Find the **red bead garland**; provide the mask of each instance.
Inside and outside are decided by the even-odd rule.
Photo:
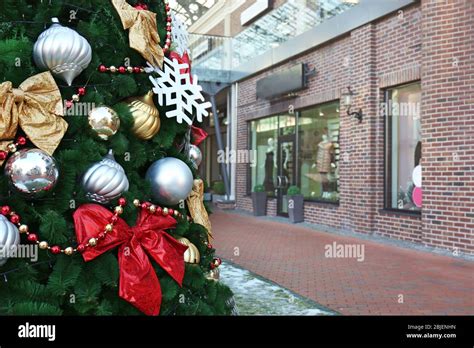
[[[19,137],[18,137],[16,141],[7,145],[7,150],[5,151],[0,151],[0,160],[3,161],[7,159],[9,154],[11,153],[15,153],[17,150],[19,146],[23,146],[26,145],[27,141],[26,137],[21,136]]]
[[[85,95],[87,91],[85,86],[77,89],[76,94],[73,94],[72,99],[70,100],[66,100],[65,106],[67,110],[68,109],[72,108],[74,102],[78,102],[80,101],[80,97]]]
[[[120,66],[119,68],[112,66],[108,67],[103,64],[102,64],[98,67],[98,71],[102,73],[110,72],[111,73],[117,73],[124,74],[128,73],[131,74],[135,74],[144,73],[145,69],[144,68],[139,66],[131,67]]]
[[[164,0],[166,16],[167,16],[167,21],[166,19],[167,25],[166,30],[167,30],[165,46],[163,47],[163,51],[166,55],[170,49],[172,41],[172,25],[171,8],[168,0]]]
[[[47,241],[40,241],[38,235],[30,231],[27,225],[21,223],[21,217],[8,206],[4,206],[0,207],[0,214],[8,217],[12,223],[18,226],[20,233],[25,233],[29,242],[38,244],[41,249],[47,249],[51,251],[51,253],[57,255],[63,253],[67,255],[71,255],[77,252],[83,253],[87,248],[97,246],[98,242],[106,238],[107,233],[112,232],[114,228],[114,224],[118,223],[118,218],[124,211],[123,207],[127,206],[127,200],[121,197],[118,201],[118,205],[114,209],[114,214],[110,220],[110,223],[105,226],[103,231],[99,232],[96,238],[92,238],[85,244],[80,244],[75,248],[71,247],[67,247],[63,249],[59,246],[50,246]],[[193,220],[188,216],[183,214],[176,210],[164,207],[160,207],[149,202],[142,203],[138,200],[134,200],[133,204],[137,207],[148,211],[153,214],[160,214],[164,216],[172,216],[176,218],[185,218],[189,221]]]

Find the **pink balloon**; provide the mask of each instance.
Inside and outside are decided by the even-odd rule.
[[[416,187],[415,187],[413,191],[412,198],[415,205],[419,208],[423,207],[422,206],[422,196],[423,192],[422,188]]]

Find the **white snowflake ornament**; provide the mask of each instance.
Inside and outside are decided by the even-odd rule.
[[[173,12],[171,15],[172,19],[172,41],[175,45],[175,49],[177,53],[182,57],[186,51],[189,55],[189,48],[188,44],[189,36],[184,24]]]
[[[189,64],[181,64],[175,59],[171,60],[165,56],[164,61],[163,70],[148,63],[148,68],[145,69],[147,73],[155,72],[159,77],[150,76],[150,79],[154,86],[153,91],[158,97],[158,101],[161,106],[176,106],[171,110],[165,113],[166,117],[171,118],[176,118],[176,121],[181,124],[184,121],[191,126],[193,122],[192,115],[195,115],[198,122],[202,122],[204,117],[210,116],[207,109],[213,105],[209,102],[206,102],[202,94],[202,88],[198,83],[198,77],[194,74],[192,82],[189,73],[183,71],[189,68]]]

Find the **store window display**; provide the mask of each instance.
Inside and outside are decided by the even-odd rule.
[[[250,184],[248,188],[249,192],[255,185],[263,185],[268,193],[274,193],[277,174],[277,152],[276,148],[278,139],[278,116],[274,116],[254,121],[251,122],[250,131],[250,149],[256,151],[256,166],[250,167],[251,173],[251,177]]]
[[[421,101],[421,87],[419,82],[387,90],[383,113],[386,118],[387,133],[386,146],[386,208],[413,211],[421,211],[423,190],[422,185],[422,144],[420,111]]]
[[[299,138],[300,147],[299,155],[300,173],[299,177],[302,194],[309,200],[317,200],[335,202],[339,201],[339,157],[340,153],[339,142],[339,133],[340,129],[339,118],[339,102],[333,102],[302,111],[299,118]]]

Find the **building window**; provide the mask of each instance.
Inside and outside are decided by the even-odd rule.
[[[274,116],[251,122],[250,131],[250,147],[254,152],[256,160],[255,164],[250,167],[251,175],[250,186],[247,191],[251,191],[256,185],[263,185],[266,191],[270,194],[274,193],[277,174],[277,156],[278,134],[278,128],[279,116]]]
[[[412,211],[421,211],[422,203],[422,169],[421,148],[422,144],[420,112],[421,98],[421,87],[419,82],[394,88],[388,89],[385,94],[385,101],[383,105],[383,114],[386,118],[386,207],[390,209],[396,209]]]
[[[299,128],[299,183],[302,193],[306,199],[333,202],[339,202],[339,158],[340,154],[339,143],[340,126],[339,115],[339,102],[332,102],[300,112],[298,122]]]

